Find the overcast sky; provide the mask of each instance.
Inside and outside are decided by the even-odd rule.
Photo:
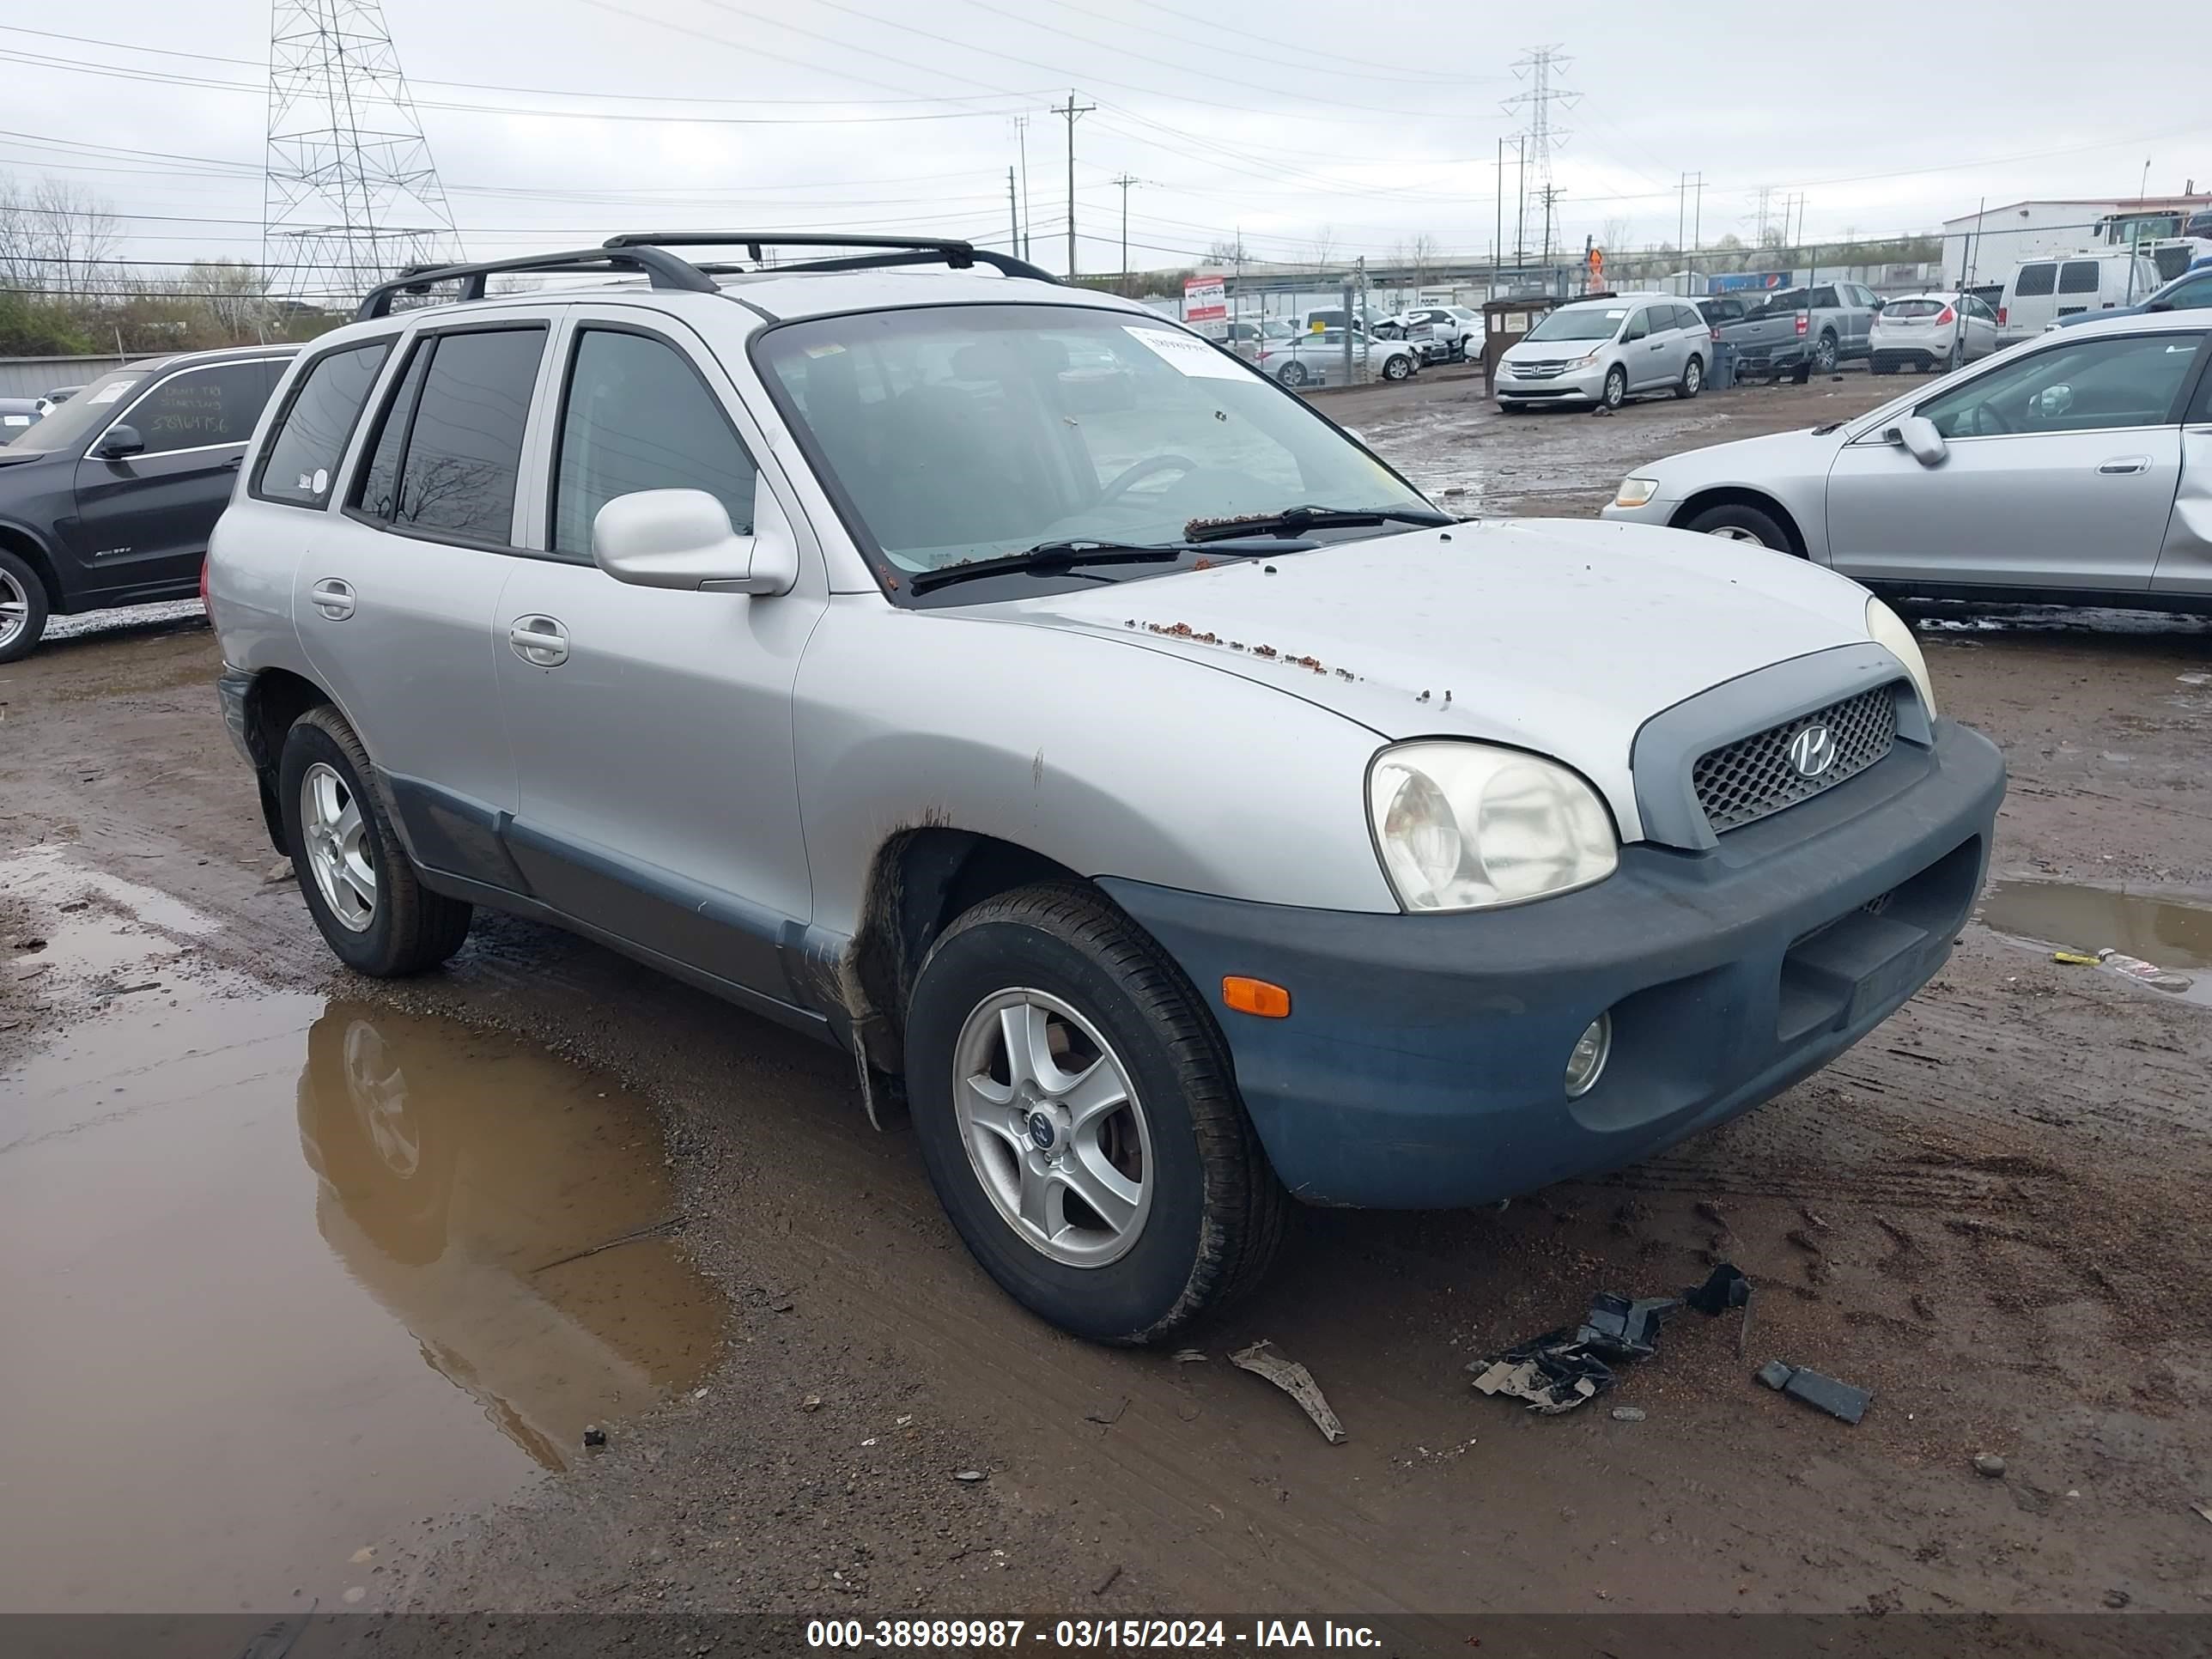
[[[716,224],[911,230],[1007,242],[1006,167],[1020,162],[1014,115],[1027,114],[1028,215],[1038,262],[1065,268],[1067,126],[1048,106],[1077,94],[1075,203],[1083,270],[1116,270],[1125,175],[1132,265],[1186,264],[1237,229],[1261,258],[1383,257],[1421,234],[1449,251],[1486,255],[1494,238],[1497,143],[1527,121],[1499,106],[1529,84],[1512,66],[1528,47],[1555,44],[1565,56],[1553,167],[1562,240],[1578,250],[1586,234],[1633,246],[1677,237],[1679,174],[1703,171],[1703,238],[1753,234],[1761,185],[1775,220],[1798,192],[1813,236],[1926,230],[1987,200],[2135,194],[2212,184],[2212,5],[2158,8],[2141,29],[2048,0],[1977,7],[1357,6],[1326,0],[386,0],[385,11],[466,249],[477,255],[595,240],[614,229]],[[106,0],[100,6],[0,9],[0,169],[65,178],[102,195],[124,218],[131,258],[258,257],[270,8],[264,0]],[[1504,216],[1511,243],[1516,177],[1509,158]]]

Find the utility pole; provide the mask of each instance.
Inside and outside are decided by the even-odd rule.
[[[1030,231],[1032,223],[1026,162],[1026,129],[1030,118],[1026,114],[1018,114],[1012,118],[1017,135],[1020,168],[1021,212],[1018,254],[1024,259],[1030,258]]]
[[[1692,245],[1694,249],[1701,246],[1702,173],[1701,170],[1692,174],[1693,195]]]
[[[1020,228],[1016,185],[1016,168],[1010,165],[1008,170],[1008,187],[1010,224],[1010,250],[1015,257],[1021,257]]]
[[[1121,189],[1121,276],[1126,286],[1129,276],[1128,242],[1128,191],[1130,186],[1143,181],[1126,173],[1109,181]]]
[[[1559,197],[1563,193],[1558,187],[1547,184],[1542,190],[1542,204],[1544,211],[1542,250],[1540,263],[1549,267],[1552,247],[1551,241],[1553,210]]]
[[[1492,282],[1489,297],[1497,298],[1496,280],[1498,268],[1502,262],[1503,149],[1505,141],[1502,134],[1498,140],[1494,195],[1495,222],[1492,255]]]
[[[1072,280],[1077,274],[1077,240],[1074,189],[1074,127],[1080,117],[1095,110],[1096,105],[1078,105],[1074,90],[1071,89],[1067,103],[1063,106],[1053,106],[1052,112],[1063,116],[1067,125],[1067,274]]]

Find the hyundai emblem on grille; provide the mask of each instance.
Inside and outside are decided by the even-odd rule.
[[[1826,724],[1815,724],[1808,726],[1796,734],[1789,745],[1788,755],[1792,767],[1802,776],[1808,779],[1817,777],[1827,770],[1836,758],[1837,748],[1830,729]]]

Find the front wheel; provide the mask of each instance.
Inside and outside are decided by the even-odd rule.
[[[0,664],[12,663],[29,654],[40,641],[48,614],[48,598],[44,583],[26,561],[4,548],[0,548]]]
[[[372,765],[356,735],[336,708],[323,704],[300,716],[286,736],[278,768],[278,796],[295,872],[312,915],[332,951],[355,969],[378,978],[416,974],[443,962],[460,948],[471,924],[471,906],[423,888],[374,789]]]
[[[1133,1345],[1157,1340],[1261,1278],[1279,1242],[1286,1200],[1238,1098],[1228,1052],[1193,988],[1158,945],[1097,893],[1073,883],[1026,887],[985,902],[958,919],[933,946],[920,972],[906,1016],[907,1086],[920,1147],[932,1182],[968,1249],[1002,1288],[1042,1318],[1088,1340]]]
[[[1308,382],[1308,373],[1304,365],[1295,362],[1283,367],[1279,372],[1278,378],[1280,384],[1293,389],[1302,387]]]
[[[1692,354],[1686,363],[1681,378],[1675,389],[1676,397],[1685,400],[1695,398],[1704,387],[1704,365],[1700,358]]]
[[[1401,381],[1410,377],[1413,371],[1413,363],[1410,358],[1403,356],[1394,355],[1386,358],[1382,368],[1383,379],[1393,381]]]
[[[1779,551],[1792,551],[1790,540],[1780,523],[1770,514],[1746,504],[1732,503],[1707,508],[1685,521],[1681,527],[1696,533],[1704,533],[1721,538],[1749,543]]]
[[[1602,405],[1609,410],[1618,410],[1625,402],[1627,387],[1625,368],[1616,365],[1608,371],[1604,382],[1601,395]]]

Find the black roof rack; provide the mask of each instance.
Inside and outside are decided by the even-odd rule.
[[[890,250],[838,258],[806,261],[779,269],[788,270],[854,270],[941,263],[953,269],[969,269],[980,263],[1012,276],[1057,283],[1058,278],[1030,263],[957,240],[793,232],[716,229],[623,234],[608,239],[605,246],[610,250],[641,250],[674,246],[743,246],[756,264],[762,261],[763,247],[808,247]],[[703,268],[729,275],[737,268],[726,264]]]
[[[357,308],[355,320],[368,320],[388,316],[393,300],[400,294],[422,294],[434,283],[458,280],[462,285],[459,299],[464,301],[483,299],[488,278],[492,275],[520,271],[641,272],[655,289],[712,293],[720,291],[713,279],[691,264],[651,246],[615,246],[443,265],[415,265],[404,270],[397,277],[370,289]]]

